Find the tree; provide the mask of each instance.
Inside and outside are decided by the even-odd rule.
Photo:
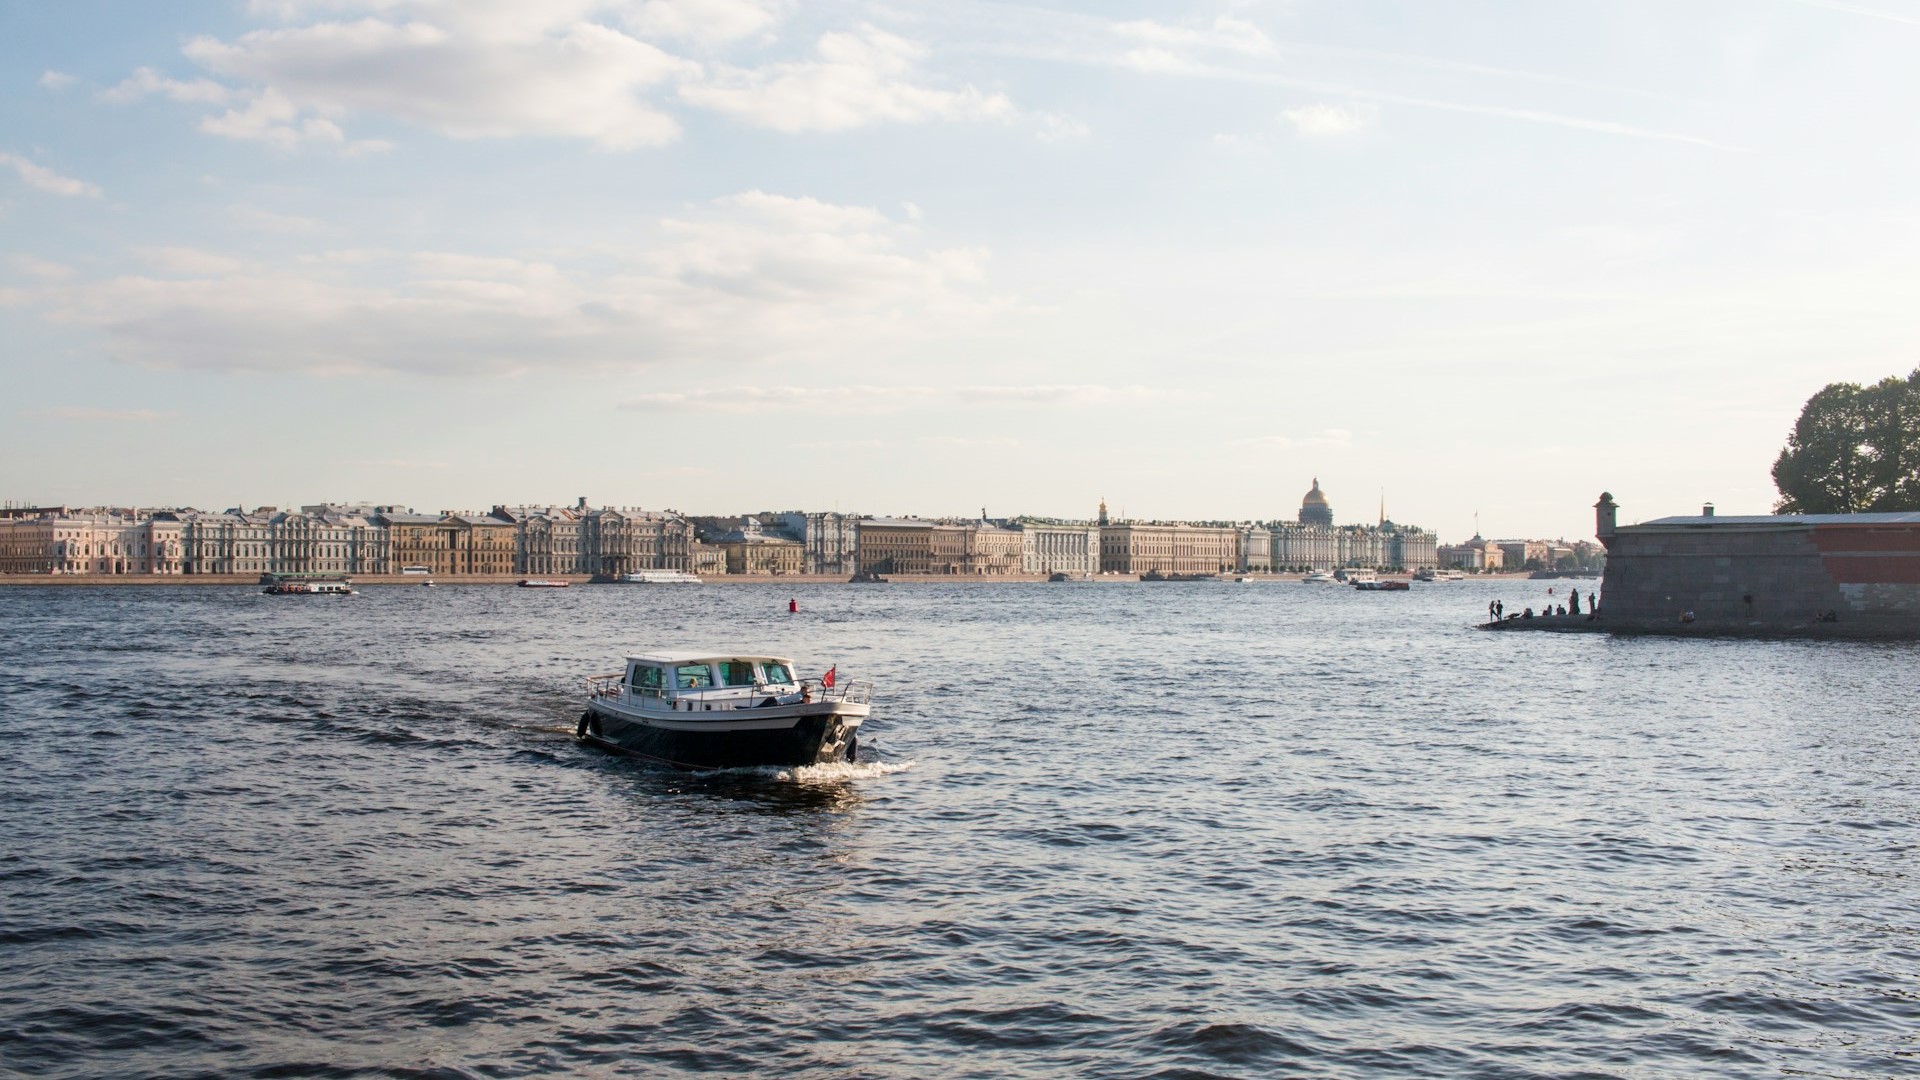
[[[1808,400],[1772,470],[1781,497],[1775,512],[1801,514],[1920,511],[1920,371],[1903,378],[1890,377],[1870,387],[1845,382],[1828,385]]]

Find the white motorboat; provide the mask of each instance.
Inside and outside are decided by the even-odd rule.
[[[518,587],[526,588],[567,588],[571,583],[564,579],[544,579],[530,578],[519,580]]]
[[[348,581],[293,581],[277,581],[261,591],[268,595],[332,595],[336,596],[355,595]]]
[[[1303,583],[1313,583],[1320,584],[1337,582],[1334,575],[1326,571],[1313,571],[1302,578]]]
[[[859,727],[870,713],[871,687],[837,677],[837,667],[818,679],[797,679],[791,659],[750,654],[663,652],[629,655],[622,673],[588,677],[588,704],[575,730],[579,740],[609,751],[696,769],[762,765],[793,766],[856,759]]]
[[[615,579],[615,583],[630,584],[703,584],[702,580],[694,574],[686,571],[672,570],[643,570],[620,575]]]

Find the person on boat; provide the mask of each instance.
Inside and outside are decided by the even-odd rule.
[[[1576,587],[1571,593],[1567,607],[1569,613],[1575,615],[1580,615],[1580,595]]]

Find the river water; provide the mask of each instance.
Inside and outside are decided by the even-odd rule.
[[[369,589],[356,598],[274,598],[235,588],[0,588],[0,1074],[26,1076],[441,1076],[754,1074],[790,1077],[1467,1077],[1884,1076],[1920,1074],[1920,806],[1913,646],[1484,634],[1466,628],[1496,596],[1511,610],[1543,600],[1544,582],[1461,583],[1390,594],[1291,583],[803,586],[797,616],[777,586]],[[685,776],[575,745],[583,678],[646,646],[724,645],[782,654],[877,686],[858,764]]]

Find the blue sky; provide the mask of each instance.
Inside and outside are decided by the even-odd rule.
[[[1598,491],[1613,490],[1629,519],[1689,511],[1705,500],[1750,513],[1771,503],[1770,465],[1803,400],[1827,381],[1875,379],[1920,365],[1920,208],[1905,118],[1920,104],[1920,0],[1696,0],[1653,2],[792,3],[787,0],[266,0],[164,4],[3,1],[0,18],[0,497],[37,502],[280,504],[350,498],[442,509],[573,499],[711,513],[797,507],[900,513],[1089,514],[1101,495],[1133,517],[1289,517],[1316,475],[1344,521],[1388,513],[1457,539],[1473,532],[1586,536]]]

